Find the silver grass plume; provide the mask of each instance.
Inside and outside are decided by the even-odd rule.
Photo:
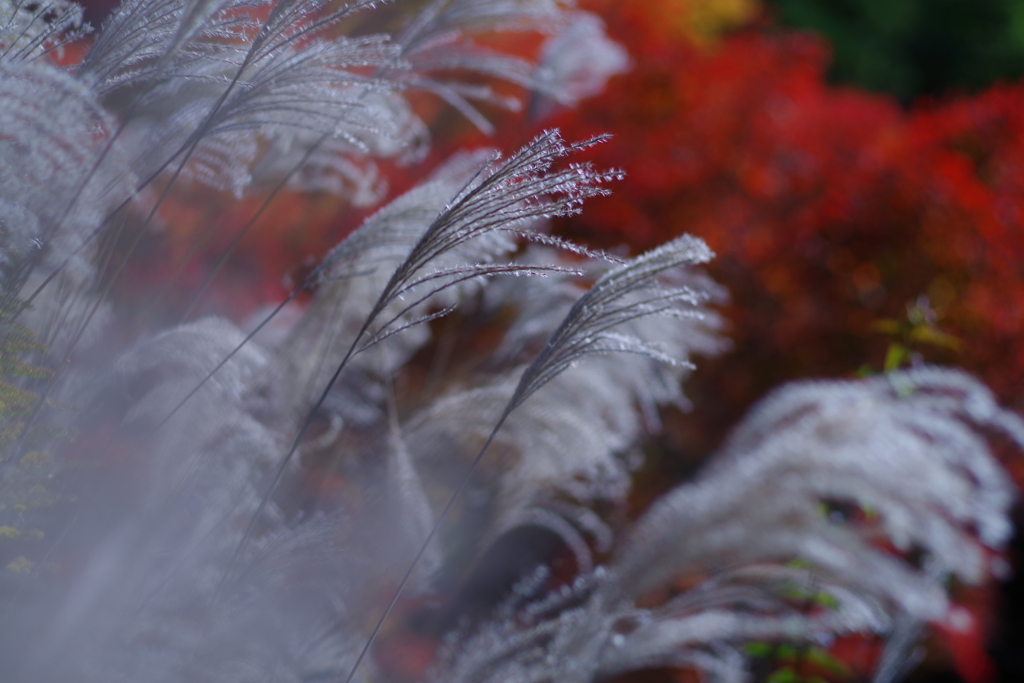
[[[659,287],[686,282],[692,296],[676,302],[675,314],[648,320],[623,321],[614,348],[591,346],[594,356],[548,380],[535,394],[515,407],[494,439],[489,457],[483,460],[483,470],[468,497],[485,505],[459,515],[462,520],[489,519],[478,555],[503,535],[527,526],[545,529],[561,538],[572,550],[578,567],[589,569],[594,561],[591,546],[600,554],[610,549],[611,529],[591,508],[600,504],[616,507],[625,497],[639,439],[658,430],[657,408],[684,402],[679,387],[686,368],[684,361],[692,354],[712,355],[721,348],[716,332],[719,319],[702,305],[720,295],[716,287],[700,274],[678,268],[707,256],[699,242],[687,239],[674,244],[673,266],[661,270]],[[515,376],[528,372],[522,361],[542,348],[557,327],[577,323],[580,309],[573,306],[580,297],[598,296],[615,276],[610,273],[643,266],[654,254],[614,267],[604,260],[576,264],[595,279],[594,296],[568,276],[531,279],[525,282],[506,278],[487,289],[496,307],[514,305],[519,309],[487,371],[496,375],[486,386],[465,389],[443,397],[408,423],[406,442],[430,489],[452,491],[461,475],[459,463],[478,451],[494,427],[496,416],[507,409],[516,390]],[[541,251],[526,254],[530,262],[558,260],[557,254]],[[608,355],[621,349],[628,338],[642,352]],[[635,299],[643,296],[642,284],[622,297]],[[582,328],[582,334],[597,332],[597,324]],[[677,361],[667,364],[661,361],[666,353]],[[534,362],[545,362],[553,356],[547,355]],[[654,357],[645,352],[656,347]],[[472,533],[463,527],[460,536]]]
[[[570,105],[615,74],[625,70],[627,61],[621,48],[604,38],[603,25],[596,16],[572,10],[572,3],[561,0],[435,0],[395,38],[410,69],[406,73],[394,75],[415,88],[421,88],[438,95],[485,132],[493,132],[493,126],[480,111],[476,102],[518,111],[521,106],[520,99],[499,92],[489,85],[468,84],[445,74],[458,70],[478,72],[517,84]],[[538,31],[548,34],[539,65],[534,65],[525,59],[498,52],[471,39],[475,33]],[[579,59],[585,34],[597,58],[584,61]]]
[[[370,150],[361,138],[398,137],[400,127],[413,128],[397,119],[410,115],[381,116],[385,109],[365,100],[373,90],[388,90],[388,86],[356,71],[380,67],[395,57],[384,35],[353,39],[339,36],[328,39],[323,33],[333,22],[317,15],[318,2],[277,4],[262,23],[246,15],[248,4],[169,10],[166,44],[151,46],[162,55],[146,55],[147,75],[136,87],[125,115],[126,134],[139,148],[137,174],[149,179],[177,160],[186,177],[240,194],[252,181],[253,166],[260,161],[259,176],[284,174],[282,155],[300,149],[299,157],[291,157],[291,165],[318,140],[346,140],[347,147],[332,146],[336,154],[364,154]],[[367,203],[380,197],[360,187],[361,176],[352,178]],[[334,13],[334,21],[363,6],[355,2]],[[82,77],[90,79],[90,63],[83,64]],[[394,131],[379,128],[394,117]]]
[[[601,141],[597,140],[566,144],[556,131],[547,131],[503,162],[495,155],[485,162],[482,154],[455,159],[438,171],[433,179],[379,211],[328,256],[318,275],[324,285],[316,308],[337,307],[344,301],[350,317],[346,333],[363,344],[351,352],[356,353],[383,339],[410,330],[413,323],[437,317],[437,309],[448,311],[469,288],[478,287],[484,278],[507,273],[536,274],[566,270],[558,266],[522,264],[505,260],[517,247],[517,238],[544,239],[536,232],[544,219],[576,213],[586,198],[606,193],[605,183],[620,176],[618,172],[597,171],[588,164],[571,163],[565,168],[553,169],[554,162]],[[315,335],[304,333],[299,345],[314,341]],[[334,346],[347,347],[330,333]],[[350,323],[359,320],[363,329]]]
[[[293,130],[318,137],[347,136],[356,150],[360,144],[354,132],[360,129],[372,131],[375,112],[361,101],[365,92],[378,87],[352,69],[386,63],[394,53],[381,36],[362,39],[315,41],[295,47],[288,45],[264,57],[250,60],[246,54],[203,63],[203,69],[156,89],[141,101],[140,108],[157,111],[165,101],[182,101],[185,92],[192,100],[155,126],[147,127],[146,135],[154,149],[149,154],[156,159],[174,158],[176,150],[195,144],[187,169],[189,176],[210,186],[222,186],[238,195],[252,182],[248,170],[257,160],[261,142],[289,146],[299,144]],[[144,176],[157,169],[141,168],[138,174]],[[235,73],[227,65],[238,59]]]
[[[66,346],[82,323],[93,300],[96,251],[89,242],[95,226],[128,194],[128,181],[118,149],[107,155],[109,163],[101,165],[105,148],[117,124],[87,87],[51,64],[34,60],[0,60],[0,211],[0,265],[6,298],[33,293],[47,276],[59,275],[41,299],[37,297],[23,318],[55,352]],[[74,211],[69,211],[65,199],[76,196]]]
[[[494,262],[495,252],[509,248],[501,233],[527,236],[538,220],[577,213],[584,199],[608,192],[603,185],[622,173],[595,171],[590,164],[571,163],[566,169],[551,169],[557,160],[594,144],[600,139],[565,145],[557,131],[546,131],[504,162],[479,169],[413,242],[405,258],[397,265],[351,338],[339,344],[345,350],[338,362],[326,366],[329,377],[304,417],[240,543],[239,555],[301,442],[351,360],[374,345],[448,313],[455,306],[438,297],[486,277],[504,274],[532,275],[561,270],[556,266],[540,267]],[[355,244],[362,247],[389,242],[388,221],[383,222],[385,235],[364,240],[365,233],[355,233]],[[352,257],[343,246],[330,256],[332,266]],[[442,304],[441,310],[430,310],[431,302]],[[229,577],[234,567],[234,559],[224,577]],[[437,529],[424,542],[424,548]],[[409,580],[408,572],[400,585]]]
[[[999,408],[985,388],[960,372],[928,368],[857,383],[810,383],[783,388],[755,409],[740,426],[699,482],[676,490],[657,504],[635,531],[617,570],[637,594],[673,572],[672,568],[698,559],[710,568],[726,566],[739,557],[748,561],[779,559],[780,555],[808,561],[923,619],[940,619],[947,610],[942,584],[924,571],[869,545],[867,538],[880,531],[901,551],[922,550],[936,567],[969,583],[978,583],[987,571],[982,547],[999,548],[1011,534],[1006,512],[1015,495],[1010,482],[983,440],[986,430],[1024,445],[1024,423],[1014,414]],[[873,511],[878,521],[864,528],[834,523],[821,505],[828,502],[851,504]],[[657,540],[679,525],[698,530],[706,523],[715,533],[691,533],[692,543],[660,545]],[[746,519],[743,510],[749,504],[757,519]],[[663,562],[648,556],[651,551],[664,556]]]
[[[10,62],[32,60],[51,52],[58,51],[65,45],[75,41],[87,34],[91,28],[84,22],[82,8],[75,3],[62,0],[47,0],[43,2],[31,2],[27,0],[5,0],[0,6],[0,61]]]
[[[704,263],[712,259],[712,253],[700,239],[685,235],[612,269],[597,280],[592,287],[575,302],[538,356],[525,370],[509,403],[509,412],[520,405],[539,389],[586,356],[616,353],[634,354],[668,366],[687,367],[689,362],[655,340],[644,337],[642,327],[651,317],[692,318],[701,316],[696,307],[711,297],[708,292],[694,287],[682,271],[684,267]]]
[[[672,357],[628,328],[634,323],[653,316],[690,317],[700,314],[693,309],[709,296],[680,282],[672,283],[670,279],[674,271],[707,261],[712,253],[700,239],[685,236],[617,266],[601,276],[571,308],[563,321],[553,333],[536,359],[524,369],[512,394],[476,455],[462,474],[457,476],[454,490],[430,529],[366,642],[346,680],[351,681],[422,557],[427,552],[449,513],[469,485],[475,471],[514,411],[532,395],[587,354],[632,353],[667,365],[685,365],[685,361]],[[584,548],[568,534],[563,536],[571,544],[579,562],[585,556]],[[631,307],[623,304],[634,297]]]
[[[255,6],[251,4],[219,0],[127,0],[102,26],[92,47],[78,69],[78,74],[99,93],[106,94],[120,88],[138,88],[154,81],[158,82],[174,74],[173,69],[181,69],[183,64],[195,64],[212,55],[218,43],[226,38],[245,36],[246,31],[259,27],[247,14],[229,11]]]
[[[451,635],[447,668],[440,669],[438,680],[477,681],[589,681],[653,666],[694,665],[716,681],[747,681],[745,642],[784,641],[828,645],[835,636],[855,632],[920,634],[904,624],[955,620],[942,581],[951,574],[968,583],[979,583],[989,569],[983,548],[999,550],[1009,537],[1007,514],[1014,489],[992,454],[985,438],[1006,439],[1018,450],[1024,447],[1024,420],[998,407],[986,389],[959,371],[925,368],[858,382],[807,383],[783,388],[755,407],[701,476],[660,499],[629,531],[606,566],[547,597],[525,582],[492,623]],[[694,586],[656,607],[637,607],[638,600],[674,579],[686,579]],[[852,503],[878,516],[867,524],[829,514],[837,503]],[[905,673],[906,642],[895,660],[882,659],[878,681]],[[895,552],[877,545],[879,537],[892,541]]]

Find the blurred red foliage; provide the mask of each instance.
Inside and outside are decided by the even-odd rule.
[[[554,121],[572,138],[612,130],[616,139],[594,152],[600,165],[623,167],[629,177],[611,196],[591,203],[584,215],[562,226],[563,232],[606,245],[623,242],[642,250],[684,231],[702,236],[719,255],[712,270],[734,295],[730,314],[735,350],[727,359],[737,397],[745,403],[773,384],[799,376],[851,374],[866,362],[878,368],[891,340],[877,333],[878,320],[905,320],[907,307],[927,295],[939,326],[961,340],[956,355],[949,348],[920,349],[928,360],[957,363],[982,376],[1004,401],[1020,406],[1024,375],[1024,187],[1024,84],[999,85],[977,96],[919,103],[908,113],[887,97],[825,84],[829,48],[819,37],[760,24],[704,48],[680,40],[662,29],[657,2],[600,4],[613,35],[625,44],[636,64],[632,72],[614,79],[604,94]]]

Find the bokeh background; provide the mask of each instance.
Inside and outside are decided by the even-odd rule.
[[[453,113],[424,100],[435,143],[430,157],[414,165],[386,169],[392,195],[404,190],[455,149],[480,144],[515,150],[543,128],[559,126],[570,140],[610,131],[616,137],[591,154],[600,166],[623,168],[628,176],[609,197],[591,202],[583,214],[555,225],[556,232],[595,246],[639,252],[685,232],[699,235],[719,254],[709,270],[731,293],[723,310],[732,347],[724,356],[704,360],[689,385],[693,411],[666,414],[666,434],[648,447],[650,463],[639,473],[633,505],[636,510],[694,470],[748,407],[771,388],[793,379],[851,377],[923,362],[959,365],[981,377],[1005,404],[1024,412],[1024,44],[1024,2],[1017,0],[583,0],[579,4],[604,16],[609,33],[630,52],[632,68],[612,80],[605,92],[568,111],[534,96],[521,112],[493,112],[497,133],[486,137]],[[232,248],[231,244],[263,198],[254,196],[237,203],[194,186],[172,201],[119,292],[116,305],[140,307],[159,281],[163,306],[182,306],[230,246],[234,253],[202,300],[201,310],[243,320],[261,307],[282,299],[328,249],[356,225],[366,213],[330,196],[285,194]],[[1022,583],[1020,578],[979,588],[955,590],[973,618],[967,631],[936,629],[916,681],[1024,682],[1024,635],[1021,621]],[[807,674],[804,679],[862,680],[861,654],[854,643],[844,655],[845,670]],[[89,7],[94,23],[102,21],[108,2],[97,0]],[[1023,573],[1019,533],[1008,559]],[[1024,462],[1005,462],[1019,483],[1024,484]]]

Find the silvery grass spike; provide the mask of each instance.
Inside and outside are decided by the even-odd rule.
[[[527,235],[540,219],[577,213],[584,199],[607,193],[603,185],[622,174],[596,171],[590,164],[573,163],[562,169],[553,169],[554,162],[599,142],[602,138],[567,145],[556,131],[544,132],[502,164],[496,161],[480,170],[424,229],[389,278],[348,344],[341,346],[346,349],[315,402],[309,408],[262,501],[267,503],[313,420],[351,359],[379,342],[448,313],[453,305],[441,301],[442,309],[431,311],[429,302],[466,284],[499,274],[540,274],[562,270],[558,266],[540,267],[493,261],[493,239],[502,242],[508,234]],[[240,553],[262,510],[262,503],[249,524],[249,529],[239,546]]]
[[[748,680],[747,643],[780,642],[825,647],[845,633],[875,634],[891,642],[878,662],[875,681],[897,681],[913,667],[921,623],[941,621],[955,629],[962,616],[950,603],[944,580],[952,574],[971,584],[1000,573],[1000,560],[986,557],[1009,537],[1007,514],[1014,489],[989,449],[986,439],[1006,440],[1018,453],[1024,449],[1024,420],[997,405],[989,392],[973,379],[955,370],[923,368],[862,381],[802,383],[782,388],[755,407],[702,475],[656,502],[618,544],[609,563],[553,594],[516,592],[490,623],[452,634],[438,681],[593,681],[659,665],[696,668],[715,681]],[[871,512],[866,522],[829,515],[829,505],[851,502]],[[919,563],[901,554],[910,550],[924,554]],[[651,600],[660,592],[673,596],[652,607]],[[895,551],[878,545],[881,538],[893,542]]]
[[[673,273],[709,261],[713,254],[702,241],[690,236],[683,236],[613,268],[600,277],[587,292],[577,300],[538,356],[525,370],[486,440],[446,504],[367,640],[345,683],[351,681],[413,572],[477,467],[513,411],[537,391],[583,357],[596,354],[623,353],[635,354],[671,365],[687,365],[686,361],[669,355],[650,341],[639,336],[629,327],[637,321],[654,316],[683,317],[700,317],[698,306],[710,296],[707,292],[696,291],[686,284],[672,284]]]

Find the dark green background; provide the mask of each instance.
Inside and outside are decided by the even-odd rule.
[[[1000,80],[1015,80],[1024,75],[1024,0],[767,0],[767,4],[781,25],[814,29],[825,34],[833,46],[835,57],[830,77],[833,82],[856,84],[877,92],[889,92],[908,104],[921,95],[937,95],[958,91],[974,91]]]

